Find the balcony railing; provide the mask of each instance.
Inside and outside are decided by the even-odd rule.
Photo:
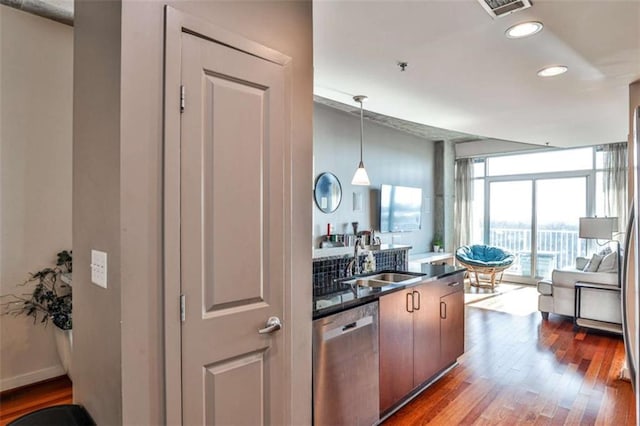
[[[575,263],[575,258],[584,252],[585,246],[584,240],[578,239],[578,230],[542,230],[537,231],[537,264],[535,276],[548,278],[554,268],[572,267]],[[525,276],[531,276],[531,230],[522,228],[500,228],[492,227],[490,233],[490,245],[504,248],[517,255],[516,261],[507,273]]]

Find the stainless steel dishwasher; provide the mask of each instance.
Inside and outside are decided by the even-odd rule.
[[[314,426],[330,425],[357,425],[368,426],[377,423],[379,419],[379,362],[378,339],[378,301],[350,309],[330,316],[315,320],[313,324],[313,406]]]

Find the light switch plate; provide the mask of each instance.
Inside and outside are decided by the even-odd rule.
[[[361,211],[362,209],[362,193],[360,192],[353,192],[353,211]]]
[[[91,279],[93,283],[101,287],[107,288],[107,253],[105,252],[95,250],[91,250]]]

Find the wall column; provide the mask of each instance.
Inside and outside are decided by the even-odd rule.
[[[455,182],[454,178],[455,156],[455,151],[454,144],[450,141],[436,141],[434,148],[434,234],[442,235],[445,251],[450,252],[454,250],[454,218]]]

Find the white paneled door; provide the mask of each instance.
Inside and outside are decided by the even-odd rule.
[[[269,317],[283,318],[285,259],[285,174],[284,153],[287,130],[286,68],[282,65],[232,47],[183,32],[181,53],[184,102],[181,124],[180,160],[180,239],[181,249],[180,278],[185,310],[181,330],[182,360],[182,416],[184,425],[255,425],[284,423],[284,334],[273,318],[271,327],[266,327]]]

